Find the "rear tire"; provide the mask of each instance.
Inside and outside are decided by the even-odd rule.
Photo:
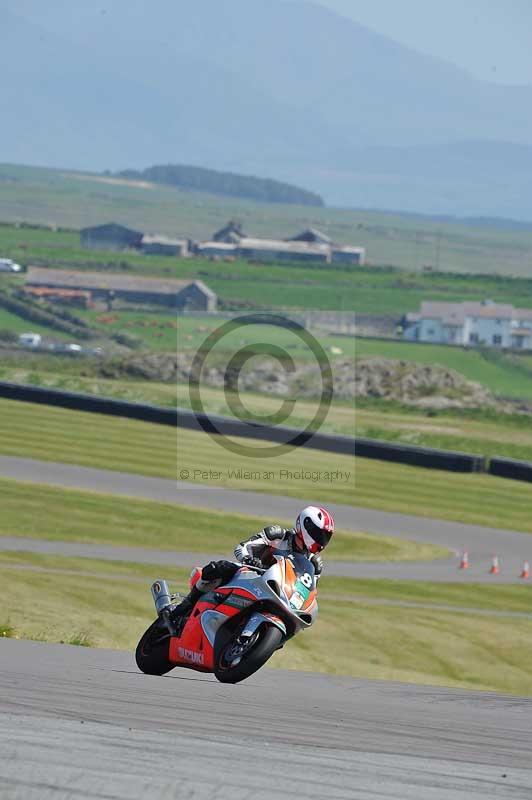
[[[175,665],[169,661],[169,652],[170,636],[167,630],[161,623],[157,618],[145,632],[141,638],[136,648],[135,657],[138,668],[145,674],[161,676],[173,669]]]
[[[229,641],[225,641],[216,653],[214,674],[220,682],[235,684],[249,677],[264,665],[281,645],[283,638],[283,634],[280,629],[272,625],[264,625],[259,631],[259,640],[251,646],[250,650],[243,655],[241,662],[234,667],[227,665],[224,661],[224,655],[235,645],[235,635]]]

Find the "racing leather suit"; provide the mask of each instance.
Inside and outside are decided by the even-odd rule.
[[[294,529],[285,529],[278,525],[271,525],[236,546],[234,552],[236,559],[242,564],[246,563],[261,567],[267,568],[273,563],[275,554],[282,554],[301,553],[310,559],[314,566],[317,580],[319,580],[323,567],[323,563],[320,554],[311,554],[306,550],[298,547],[296,541],[296,533]],[[203,593],[214,590],[223,583],[229,582],[239,568],[239,565],[226,560],[210,561],[203,567],[201,575],[187,597],[173,610],[173,616],[178,617],[189,613]]]
[[[292,529],[284,529],[278,525],[272,525],[266,527],[246,541],[242,542],[235,548],[234,553],[237,560],[244,564],[248,559],[250,563],[256,562],[255,566],[269,567],[273,562],[275,554],[282,554],[301,553],[310,559],[314,566],[318,580],[323,568],[323,564],[320,554],[311,554],[305,549],[300,549],[296,542],[296,531]]]

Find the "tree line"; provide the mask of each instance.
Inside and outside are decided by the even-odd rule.
[[[324,206],[324,201],[320,195],[293,185],[274,180],[236,174],[228,172],[221,172],[206,168],[168,164],[149,167],[143,170],[127,169],[114,174],[118,177],[134,180],[139,180],[191,190],[248,199],[261,202],[295,204],[307,206]]]

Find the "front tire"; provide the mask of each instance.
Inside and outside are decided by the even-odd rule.
[[[259,630],[259,635],[248,651],[244,653],[240,662],[234,666],[231,665],[228,655],[235,646],[237,637],[232,636],[229,641],[225,641],[216,653],[215,658],[215,676],[221,683],[237,683],[249,677],[264,665],[281,645],[283,638],[283,634],[280,629],[272,625],[263,625]]]
[[[170,636],[168,631],[161,623],[157,618],[145,632],[141,638],[136,648],[135,657],[138,668],[145,674],[161,676],[170,671],[175,665],[169,661],[169,652]]]

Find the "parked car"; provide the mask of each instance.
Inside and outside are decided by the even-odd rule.
[[[9,273],[17,273],[22,271],[22,267],[18,264],[14,262],[10,259],[4,258],[0,258],[0,272]]]
[[[51,349],[56,353],[63,353],[80,354],[83,349],[79,344],[73,343],[57,342],[53,344]]]
[[[19,342],[22,346],[35,348],[40,347],[42,342],[42,338],[40,334],[28,332],[29,333],[24,333],[19,336]]]

